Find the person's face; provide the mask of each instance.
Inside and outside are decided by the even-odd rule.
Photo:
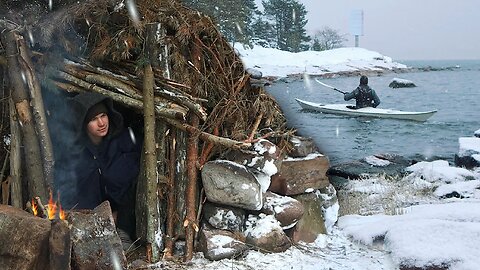
[[[97,144],[101,142],[102,138],[106,136],[108,132],[109,126],[109,119],[107,114],[105,113],[101,113],[97,115],[87,124],[87,134],[94,144]]]

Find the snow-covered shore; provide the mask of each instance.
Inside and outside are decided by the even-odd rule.
[[[236,269],[240,270],[257,269],[293,270],[342,269],[364,270],[369,269],[446,269],[475,270],[480,264],[480,219],[480,167],[469,170],[452,166],[445,161],[419,162],[407,169],[408,174],[400,179],[388,179],[378,176],[352,181],[337,196],[350,196],[341,207],[348,207],[345,203],[355,204],[356,211],[340,217],[331,235],[319,235],[315,243],[295,245],[283,253],[267,254],[251,251],[238,259],[228,259],[214,262],[204,259],[202,254],[197,253],[194,260],[187,265],[175,266],[191,270]],[[389,57],[361,48],[345,48],[322,52],[303,52],[297,54],[259,47],[249,50],[237,45],[236,47],[246,67],[261,71],[264,77],[282,77],[301,74],[313,75],[338,74],[345,72],[365,72],[401,69],[409,69],[405,65],[395,62]],[[466,148],[465,143],[458,148]]]
[[[251,49],[241,44],[236,43],[235,48],[242,59],[246,68],[251,68],[262,72],[264,77],[283,77],[302,74],[317,75],[335,74],[361,71],[366,73],[377,72],[381,72],[404,69],[409,69],[406,65],[393,61],[393,59],[380,53],[357,47],[342,48],[325,51],[308,51],[296,53],[288,52],[274,49],[255,46]]]

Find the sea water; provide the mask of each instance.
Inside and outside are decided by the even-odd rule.
[[[403,120],[357,117],[318,113],[302,110],[295,98],[326,104],[333,103],[350,103],[354,104],[355,100],[343,101],[343,94],[320,85],[308,76],[301,80],[279,81],[265,88],[276,99],[287,119],[289,127],[297,129],[300,135],[313,138],[322,153],[329,157],[331,164],[347,162],[376,154],[388,153],[401,155],[408,158],[443,159],[453,162],[454,156],[459,150],[458,137],[472,137],[474,132],[480,128],[480,61],[465,60],[459,61],[400,61],[408,66],[440,68],[440,71],[429,71],[398,73],[390,73],[379,76],[369,76],[369,84],[377,93],[381,100],[380,108],[387,108],[408,111],[422,111],[439,110],[425,122],[419,122]],[[338,77],[330,79],[321,79],[321,81],[344,91],[352,91],[358,85],[359,77]],[[389,88],[389,83],[395,78],[410,80],[417,85],[413,88]]]

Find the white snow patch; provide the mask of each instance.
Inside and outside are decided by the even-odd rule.
[[[373,166],[382,167],[386,166],[390,164],[390,161],[378,158],[379,157],[373,156],[367,156],[366,158],[365,156],[365,161],[369,164]]]
[[[250,215],[246,223],[246,227],[245,234],[255,238],[259,238],[273,231],[278,230],[282,230],[280,223],[275,219],[274,215],[269,215],[261,214],[258,216]]]
[[[311,153],[309,154],[305,157],[296,158],[290,157],[285,158],[286,161],[294,161],[309,160],[314,159],[320,156],[324,156],[323,154],[319,153]]]
[[[458,139],[459,143],[459,151],[458,155],[461,157],[468,156],[470,156],[474,154],[480,154],[480,138],[474,137],[461,137]]]

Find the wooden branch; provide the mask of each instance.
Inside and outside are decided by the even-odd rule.
[[[29,97],[22,78],[23,73],[19,61],[19,52],[18,42],[20,35],[15,31],[7,31],[2,33],[2,41],[5,47],[5,52],[7,57],[8,71],[11,86],[13,90],[12,94],[12,98],[16,108],[24,141],[24,151],[26,174],[28,181],[28,197],[38,196],[42,198],[48,198],[41,157],[42,157],[38,139],[33,121]]]
[[[33,198],[33,201],[37,208],[37,216],[39,217],[46,218],[47,216],[47,212],[44,205],[43,204],[40,197],[39,198],[38,196]]]
[[[256,120],[252,128],[252,130],[250,134],[250,135],[247,140],[250,141],[252,141],[258,128],[261,121],[263,117],[263,113],[260,113],[256,119]]]
[[[201,170],[206,162],[208,161],[208,158],[213,149],[214,145],[212,142],[205,142],[199,159],[199,169]],[[219,131],[218,127],[215,127],[213,131],[213,135],[218,136],[219,132]]]
[[[144,99],[144,136],[145,172],[145,180],[147,183],[147,187],[146,198],[148,210],[147,211],[147,233],[146,237],[147,243],[150,247],[149,251],[152,252],[146,256],[151,259],[150,263],[155,263],[159,261],[160,257],[160,249],[155,238],[158,233],[159,223],[159,215],[157,191],[157,185],[158,181],[157,176],[157,161],[155,135],[155,121],[154,98],[154,77],[151,65],[147,64],[144,69],[144,89],[143,93]]]
[[[66,83],[50,80],[49,80],[51,83],[55,85],[60,89],[66,90],[68,92],[73,92],[80,93],[85,92],[85,89],[82,88],[72,84]]]
[[[3,164],[1,169],[0,178],[1,188],[0,188],[2,196],[1,204],[7,205],[10,203],[8,203],[10,195],[10,186],[12,181],[12,177],[8,176],[4,181],[5,172],[7,167],[8,161],[8,151],[5,156]]]
[[[101,87],[100,87],[77,78],[74,76],[64,72],[60,71],[58,74],[61,78],[67,81],[75,84],[81,87],[110,97],[116,102],[118,102],[128,107],[135,109],[139,111],[143,110],[143,102],[120,94],[114,93]],[[158,116],[163,118],[167,118],[185,120],[186,115],[186,111],[179,106],[175,107],[171,104],[156,104],[155,111]]]
[[[23,204],[22,183],[21,181],[22,177],[22,173],[21,169],[22,165],[21,152],[21,139],[20,128],[18,123],[18,119],[13,101],[14,100],[9,99],[10,119],[10,132],[11,136],[10,153],[10,176],[12,177],[11,190],[11,205],[18,208],[22,208]]]
[[[188,181],[185,195],[186,199],[186,211],[185,224],[186,230],[185,234],[186,244],[185,260],[189,261],[193,258],[194,248],[195,232],[198,231],[198,227],[196,217],[196,207],[197,185],[197,168],[196,164],[198,157],[198,133],[192,133],[187,140],[187,177]],[[198,129],[199,124],[199,120],[196,115],[190,114],[190,120],[192,127]]]
[[[171,125],[179,129],[187,132],[192,134],[194,133],[198,133],[201,140],[206,141],[229,148],[236,149],[245,149],[250,147],[252,143],[245,142],[241,142],[227,138],[220,137],[204,132],[203,132],[196,128],[184,123],[181,123],[172,119],[163,119]]]
[[[104,74],[97,74],[92,71],[88,71],[80,69],[80,65],[69,64],[64,66],[64,70],[68,73],[74,75],[74,76],[86,81],[86,82],[98,85],[106,86],[113,89],[116,91],[138,100],[142,100],[143,99],[142,95],[138,93],[137,89],[126,83],[110,75]]]
[[[169,100],[173,101],[181,105],[186,107],[196,114],[203,122],[207,119],[207,114],[204,108],[199,104],[195,102],[191,99],[184,95],[180,95],[167,90],[156,87],[156,94],[157,94],[166,99]]]
[[[175,204],[176,206],[174,184],[175,174],[176,146],[176,132],[170,132],[169,156],[168,169],[169,175],[168,173],[167,192],[167,211],[166,228],[165,243],[164,258],[168,260],[172,258],[173,256],[174,245],[175,241],[174,236],[175,220]]]
[[[43,170],[46,184],[46,188],[51,190],[53,188],[54,170],[54,164],[55,162],[52,143],[48,127],[47,122],[41,90],[40,84],[36,76],[33,64],[30,58],[29,50],[23,38],[21,36],[18,42],[20,57],[19,55],[20,63],[23,68],[30,95],[30,99],[33,113],[35,120],[35,126],[40,142],[40,146],[43,159]]]
[[[143,97],[135,87],[123,80],[119,80],[119,76],[113,76],[110,74],[104,73],[100,74],[96,74],[97,70],[93,71],[82,70],[80,64],[69,64],[64,66],[64,70],[68,73],[74,75],[74,76],[93,84],[113,89],[117,92],[128,96],[138,100],[143,100]],[[196,114],[205,122],[207,115],[203,107],[184,94],[170,91],[155,87],[155,93],[164,99],[161,99],[155,96],[155,101],[160,104],[165,104],[169,102],[174,102],[193,111]]]

